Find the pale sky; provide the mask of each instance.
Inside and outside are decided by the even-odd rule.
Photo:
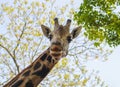
[[[120,46],[119,46],[115,48],[113,52],[109,57],[108,55],[109,60],[105,62],[95,61],[89,61],[87,64],[89,70],[94,70],[92,69],[100,71],[99,74],[101,77],[103,81],[109,85],[108,87],[120,87],[120,78],[119,80],[120,76],[120,67],[119,69],[120,63],[119,64],[120,58],[120,51],[119,53]],[[60,3],[65,4],[63,3],[68,3],[68,5],[70,0],[59,0],[57,4],[56,2],[56,4],[62,5],[58,3]],[[79,3],[83,1],[81,0],[74,0],[75,2],[74,7],[77,7],[75,8],[79,7]],[[2,4],[3,0],[0,0],[0,4],[1,2]],[[5,3],[5,1],[10,1],[8,0],[4,0]],[[40,1],[42,0],[38,0]]]
[[[119,69],[120,63],[120,46],[119,46],[117,47],[116,47],[111,55],[107,57],[109,58],[108,61],[104,62],[96,61],[89,61],[87,65],[88,65],[89,69],[90,70],[95,69],[93,70],[98,70],[99,72],[100,77],[101,75],[102,80],[106,81],[104,82],[108,84],[108,87],[120,87],[120,67]]]

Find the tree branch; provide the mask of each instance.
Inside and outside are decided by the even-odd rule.
[[[23,29],[17,42],[17,44],[14,50],[13,49],[13,54],[15,57],[15,52],[18,47],[20,44],[21,39],[24,33],[26,25],[26,21],[23,27]]]
[[[16,60],[14,56],[7,48],[0,44],[0,48],[1,47],[6,51],[8,51],[6,52],[10,55],[14,62],[17,68],[19,67]]]
[[[7,52],[13,59],[14,57],[11,53],[6,47],[1,44],[0,43],[0,47],[2,47],[6,52],[7,50]]]
[[[13,51],[14,61],[17,68],[17,72],[19,73],[19,64],[18,66],[16,59],[15,61],[16,55],[16,50],[20,44],[21,39],[24,33],[26,25],[26,21],[23,27],[22,31],[19,38],[17,42],[17,44]]]

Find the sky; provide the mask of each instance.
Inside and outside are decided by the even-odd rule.
[[[115,48],[114,49],[114,50],[112,54],[108,56],[108,61],[104,62],[100,61],[96,61],[95,59],[95,61],[91,61],[87,62],[87,66],[89,70],[93,70],[93,69],[97,71],[98,70],[99,71],[99,75],[100,75],[103,81],[109,85],[108,87],[120,87],[120,79],[119,81],[120,75],[120,70],[119,65],[120,67],[120,61],[119,63],[120,59],[120,51],[119,53],[120,49],[120,46],[119,46]],[[75,1],[74,6],[74,7],[78,8],[79,7],[79,3],[83,2],[81,1],[83,0],[73,0]],[[61,3],[63,4],[63,1],[65,3],[69,3],[70,0],[60,0],[55,4],[60,5],[62,5],[58,3]],[[0,0],[0,4],[1,2],[2,4],[3,0]],[[5,1],[10,1],[8,0],[4,0],[5,3]]]
[[[119,46],[114,49],[112,54],[108,56],[108,60],[106,62],[96,61],[89,61],[87,64],[88,69],[91,70],[93,69],[97,71],[98,69],[99,73],[99,74],[103,81],[104,79],[105,83],[109,85],[108,87],[120,87],[120,67],[119,69],[120,63],[120,46]]]

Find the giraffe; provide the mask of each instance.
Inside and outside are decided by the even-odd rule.
[[[2,87],[37,87],[39,84],[47,75],[52,69],[59,60],[64,57],[67,56],[68,52],[69,45],[72,40],[72,39],[76,38],[79,34],[82,28],[81,26],[77,27],[72,30],[72,32],[70,32],[70,29],[71,21],[69,18],[64,26],[63,25],[59,25],[58,18],[55,18],[54,21],[54,29],[55,30],[51,31],[50,28],[44,25],[41,25],[41,30],[42,28],[43,33],[50,41],[50,47],[41,54],[38,57],[35,61],[22,71],[17,75],[9,82]]]

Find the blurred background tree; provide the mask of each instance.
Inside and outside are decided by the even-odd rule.
[[[82,24],[84,26],[85,30],[84,35],[88,37],[90,41],[91,40],[96,40],[95,45],[98,46],[103,42],[105,42],[109,44],[109,46],[115,46],[113,47],[120,45],[120,9],[119,11],[120,7],[120,0],[83,0],[83,3],[80,5],[79,10],[79,11],[74,14],[74,18],[76,22],[77,21],[78,24]]]
[[[73,20],[74,12],[79,8],[74,8],[74,0],[72,0],[68,3],[61,6],[59,6],[56,0],[31,1],[25,0],[11,0],[13,1],[2,3],[0,5],[0,57],[0,86],[2,86],[6,83],[22,70],[27,66],[33,62],[38,56],[39,54],[49,47],[48,40],[43,36],[40,25],[43,24],[48,25],[51,29],[52,31],[53,27],[54,21],[53,22],[54,17],[58,17],[61,23],[65,24],[66,20],[69,18]],[[98,47],[96,47],[95,42],[97,41],[91,41],[84,36],[84,33],[85,35],[87,30],[86,27],[88,25],[84,25],[86,31],[83,29],[79,37],[70,44],[70,46],[69,53],[67,57],[60,60],[59,62],[50,73],[39,86],[40,87],[78,87],[90,87],[88,86],[94,87],[98,86],[99,87],[107,87],[107,85],[101,79],[98,74],[98,72],[93,70],[92,72],[88,71],[86,68],[86,62],[89,61],[93,60],[106,61],[108,56],[112,51],[107,48],[104,44],[102,44]],[[78,26],[76,22],[73,21],[72,24],[71,29],[76,26]],[[86,22],[84,18],[86,18],[86,16],[80,20],[84,20]],[[83,22],[79,22],[79,24],[83,24]],[[76,13],[76,19],[78,18]],[[99,31],[95,31],[96,34]],[[87,33],[88,34],[91,32]]]

